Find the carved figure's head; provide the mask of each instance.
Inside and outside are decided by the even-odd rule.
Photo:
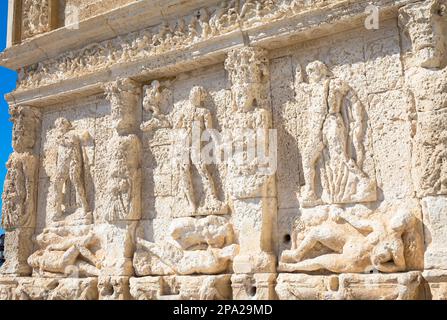
[[[65,118],[58,118],[55,123],[55,127],[58,131],[62,133],[66,133],[73,129],[73,127],[70,121]]]
[[[395,232],[402,232],[409,228],[413,225],[415,221],[415,217],[414,215],[410,210],[406,209],[400,209],[390,220],[388,225],[391,230]]]
[[[317,83],[327,78],[331,75],[331,73],[326,65],[322,62],[317,60],[308,64],[306,68],[306,72],[308,76],[310,84],[311,83]]]
[[[445,35],[447,31],[447,0],[427,0],[408,5],[400,9],[399,14],[399,24],[404,33],[411,40],[412,52],[416,65],[427,68],[440,68],[447,60],[446,54],[447,44]]]

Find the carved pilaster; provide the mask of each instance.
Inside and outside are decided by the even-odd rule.
[[[275,165],[276,157],[270,155],[271,147],[276,150],[276,146],[271,144],[269,131],[272,127],[272,118],[268,94],[269,82],[269,66],[266,51],[259,48],[244,47],[230,52],[225,63],[231,82],[231,90],[233,111],[227,127],[232,131],[232,142],[236,150],[229,161],[228,167],[227,188],[233,200],[233,219],[240,246],[239,255],[235,258],[233,268],[236,273],[248,273],[275,272],[275,257],[273,253],[273,229],[276,224],[276,209]],[[257,140],[257,150],[252,150],[249,141],[254,136]],[[259,152],[268,153],[265,158],[259,157]]]
[[[142,173],[142,145],[139,137],[135,134],[139,128],[141,119],[141,107],[140,103],[141,87],[131,79],[118,79],[116,82],[108,83],[105,87],[106,95],[111,104],[111,115],[113,132],[109,144],[109,156],[110,162],[108,168],[107,200],[102,219],[109,223],[106,227],[106,239],[105,243],[107,255],[105,258],[103,272],[108,275],[115,276],[128,276],[133,274],[132,259],[134,251],[134,238],[136,225],[141,218],[141,195]]]
[[[413,124],[412,177],[417,197],[422,199],[423,216],[426,229],[425,234],[431,238],[426,239],[427,246],[425,254],[425,268],[447,268],[445,256],[445,234],[440,226],[445,225],[446,220],[443,206],[447,192],[447,110],[447,42],[445,35],[447,31],[446,8],[447,0],[430,0],[407,5],[399,10],[399,25],[401,29],[401,38],[404,50],[405,83],[412,102]]]
[[[10,108],[11,119],[14,124],[13,129],[13,146],[14,150],[9,159],[7,164],[8,172],[5,179],[3,196],[2,217],[2,226],[7,232],[5,238],[5,256],[6,262],[0,272],[4,274],[25,275],[29,274],[31,270],[26,261],[32,250],[32,245],[31,238],[33,234],[36,222],[38,168],[39,158],[35,152],[35,147],[40,130],[41,118],[39,111],[30,107],[20,106]]]

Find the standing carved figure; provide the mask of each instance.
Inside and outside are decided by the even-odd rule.
[[[180,140],[187,143],[191,142],[186,151],[178,161],[179,181],[179,196],[187,199],[190,213],[195,214],[199,206],[194,187],[192,177],[192,166],[198,171],[203,187],[204,197],[204,204],[200,210],[205,210],[204,214],[211,213],[219,213],[224,207],[217,197],[214,182],[206,163],[202,157],[200,144],[198,148],[195,148],[197,141],[192,141],[196,138],[200,140],[198,141],[199,145],[203,131],[213,129],[212,119],[210,111],[204,107],[204,103],[206,96],[206,90],[202,87],[193,87],[190,93],[189,102],[186,107],[174,120],[174,124],[173,128],[178,130]]]
[[[109,166],[109,199],[106,212],[106,218],[108,221],[139,220],[141,213],[141,157],[142,147],[139,137],[132,133],[137,127],[135,120],[135,116],[137,101],[140,90],[131,80],[118,80],[117,82],[109,84],[107,90],[109,98],[112,104],[112,115],[114,132],[109,144],[111,154]]]
[[[309,64],[306,69],[309,78],[308,91],[310,92],[309,127],[310,138],[303,156],[303,167],[305,182],[303,193],[303,206],[317,205],[320,201],[317,195],[317,186],[316,175],[318,162],[322,161],[321,177],[320,181],[323,188],[323,194],[321,198],[328,203],[345,203],[371,201],[375,199],[375,182],[371,180],[363,170],[363,166],[365,158],[364,142],[366,131],[364,107],[354,90],[344,81],[332,77],[326,65],[318,61]]]
[[[52,185],[51,189],[54,197],[53,206],[54,204],[54,212],[53,219],[57,220],[62,218],[66,214],[70,214],[80,209],[84,215],[90,212],[90,208],[88,203],[85,182],[85,169],[88,161],[85,153],[83,149],[83,141],[88,140],[88,133],[79,134],[68,120],[64,118],[60,118],[56,120],[55,126],[57,149],[56,168],[54,177],[52,177]],[[72,199],[71,187],[74,188],[75,194],[74,199]]]
[[[240,246],[240,254],[234,258],[233,269],[238,273],[273,272],[276,264],[271,235],[276,215],[276,194],[275,175],[276,155],[271,152],[276,149],[274,137],[269,134],[272,127],[272,118],[268,92],[270,85],[270,75],[269,62],[266,51],[260,48],[244,47],[230,52],[225,62],[225,67],[228,72],[231,83],[231,101],[227,126],[231,134],[231,142],[235,149],[228,162],[226,182],[227,191],[232,199],[234,211],[232,212]],[[256,136],[255,144],[251,143]]]

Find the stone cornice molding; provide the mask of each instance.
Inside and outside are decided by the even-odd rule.
[[[246,45],[262,47],[268,49],[274,49],[321,37],[351,29],[355,26],[362,26],[366,17],[365,8],[372,2],[365,0],[345,0],[313,10],[273,19],[267,21],[239,27],[227,32],[206,38],[199,37],[198,41],[187,42],[175,47],[153,53],[133,55],[130,48],[126,58],[119,57],[116,61],[93,67],[90,72],[84,68],[68,77],[64,72],[55,72],[53,76],[57,74],[62,74],[61,78],[51,78],[51,74],[43,77],[43,82],[26,87],[18,88],[14,93],[7,95],[7,100],[16,103],[25,103],[36,106],[43,106],[56,103],[61,99],[68,100],[103,92],[102,86],[104,82],[112,81],[118,77],[128,77],[140,82],[146,82],[157,78],[174,76],[181,72],[187,72],[198,68],[224,62],[227,53],[232,49]],[[380,8],[380,19],[385,20],[396,17],[398,8],[416,0],[378,0],[373,2]],[[68,55],[64,54],[34,66],[41,69],[47,65],[55,65],[57,61]],[[92,45],[101,48],[113,42],[116,38]],[[125,36],[134,41],[141,35],[141,31]],[[89,47],[74,52],[77,59],[83,55],[76,56],[76,53],[85,52]],[[161,25],[156,25],[154,30],[159,30]],[[122,44],[123,40],[117,43]]]

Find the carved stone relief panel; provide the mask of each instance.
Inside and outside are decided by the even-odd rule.
[[[140,238],[137,239],[137,250],[134,257],[134,263],[135,271],[138,276],[159,275],[171,275],[216,274],[230,271],[230,264],[238,252],[239,246],[234,243],[234,232],[232,226],[227,219],[223,217],[210,215],[205,218],[180,218],[173,220],[169,228],[169,233],[170,237],[163,243],[150,242]]]
[[[308,42],[298,48],[292,47],[275,54],[282,58],[272,60],[275,66],[272,72],[272,90],[274,126],[278,128],[279,154],[296,162],[294,166],[284,163],[279,165],[278,176],[285,178],[279,181],[279,208],[289,208],[299,206],[310,207],[322,204],[333,204],[371,202],[377,200],[377,187],[371,137],[371,126],[369,122],[367,93],[369,88],[365,76],[365,66],[362,43],[355,40],[340,39],[336,36]],[[283,52],[289,56],[281,57]],[[329,48],[327,42],[332,44]]]
[[[322,271],[326,270],[335,273],[367,273],[371,272],[392,273],[418,269],[422,267],[422,256],[423,236],[420,211],[416,211],[417,206],[414,201],[407,204],[384,204],[376,212],[359,207],[342,209],[338,207],[330,206],[323,208],[304,210],[301,216],[295,221],[291,235],[291,249],[282,251],[279,266],[279,272],[303,272]]]
[[[39,132],[41,124],[41,115],[39,111],[33,108],[24,106],[12,106],[10,109],[11,119],[14,124],[13,129],[13,146],[14,150],[9,159],[6,166],[8,170],[4,184],[4,189],[2,197],[2,227],[9,232],[5,237],[5,263],[0,269],[0,274],[15,275],[21,275],[25,276],[31,274],[31,269],[26,262],[28,257],[32,251],[32,237],[36,223],[37,191],[38,169],[39,157],[36,151],[39,144]]]
[[[24,68],[20,76],[19,91],[42,85],[47,85],[64,79],[86,75],[117,64],[135,61],[173,51],[185,49],[202,42],[233,33],[239,32],[240,28],[248,29],[255,28],[268,23],[292,17],[305,12],[327,6],[328,2],[321,0],[307,2],[286,0],[282,1],[263,0],[259,1],[231,1],[222,1],[217,5],[211,5],[159,23],[158,25],[134,32],[121,37],[90,44],[70,54],[64,53],[57,57]],[[99,1],[92,5],[88,2],[78,6],[79,0],[67,0],[65,7],[77,8],[81,20],[96,10],[106,10],[110,6],[129,1],[130,0]],[[344,0],[334,0],[338,2]]]
[[[22,40],[28,39],[40,34],[50,31],[50,19],[49,15],[50,11],[50,0],[22,0]]]

